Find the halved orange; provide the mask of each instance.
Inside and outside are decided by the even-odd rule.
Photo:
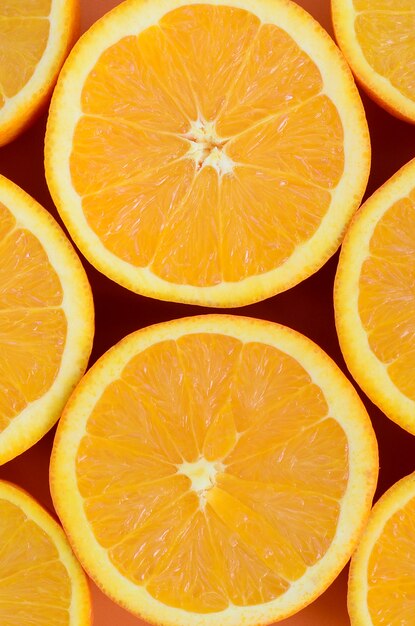
[[[0,622],[2,626],[89,626],[91,622],[91,610],[88,586],[85,575],[73,554],[62,529],[50,515],[30,496],[18,487],[4,481],[0,481]]]
[[[411,474],[399,481],[389,489],[375,505],[357,550],[352,560],[349,579],[348,606],[352,626],[409,626],[413,623],[415,612],[415,581],[413,573],[415,566],[415,474]]]
[[[352,223],[343,243],[336,278],[334,295],[337,329],[341,348],[347,365],[358,383],[373,402],[379,406],[386,415],[410,432],[415,434],[415,380],[413,374],[415,370],[415,295],[414,291],[415,271],[415,159],[401,169],[362,206]]]
[[[397,117],[415,124],[415,6],[413,0],[331,0],[334,29],[337,40],[357,79],[368,93],[378,104]]]
[[[0,463],[4,463],[24,451],[42,437],[58,418],[68,396],[86,368],[91,349],[94,330],[93,301],[87,277],[75,252],[63,232],[47,211],[21,189],[0,175]]]
[[[73,239],[90,262],[109,277],[132,290],[156,298],[208,305],[235,306],[257,301],[288,288],[315,272],[335,251],[366,186],[370,162],[369,138],[363,107],[346,63],[325,31],[302,9],[288,0],[221,0],[203,3],[181,0],[128,0],[97,22],[75,47],[62,72],[51,105],[46,138],[46,174],[51,193]]]
[[[180,626],[269,624],[299,610],[321,593],[332,581],[349,558],[368,515],[377,477],[377,447],[370,421],[353,387],[325,353],[308,339],[290,329],[260,320],[228,316],[201,316],[168,322],[133,333],[104,355],[85,376],[69,400],[59,425],[51,459],[51,488],[55,506],[78,557],[101,588],[118,603],[152,623]]]
[[[50,95],[60,69],[75,39],[79,15],[79,0],[0,0],[0,147],[13,139],[26,128],[40,110]]]

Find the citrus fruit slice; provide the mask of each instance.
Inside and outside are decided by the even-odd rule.
[[[61,528],[51,516],[30,496],[19,488],[4,481],[0,481],[0,623],[4,626],[89,626],[91,622],[91,608],[87,581],[79,564],[75,558]]]
[[[352,560],[349,579],[348,606],[352,626],[376,626],[391,625],[409,626],[413,623],[415,607],[415,582],[413,574],[415,565],[415,473],[400,480],[387,491],[375,505],[357,550]]]
[[[237,306],[262,299],[294,285],[317,270],[337,248],[348,221],[359,204],[366,184],[370,159],[368,132],[362,105],[346,63],[325,31],[298,6],[285,0],[220,0],[201,4],[179,0],[160,0],[149,5],[140,0],[124,2],[94,25],[73,50],[60,77],[51,105],[46,138],[46,169],[49,188],[73,239],[88,259],[107,276],[134,291],[162,299],[208,305]]]
[[[335,283],[335,299],[336,322],[340,344],[347,365],[358,383],[373,402],[379,406],[384,413],[407,430],[415,434],[415,381],[413,375],[415,364],[415,297],[413,289],[415,278],[414,256],[415,248],[415,160],[400,170],[365,203],[353,221],[343,243]]]
[[[392,114],[409,122],[415,123],[415,6],[412,0],[331,0],[334,28],[337,40],[356,77],[363,87],[376,102]]]
[[[78,22],[79,0],[0,0],[0,147],[16,137],[33,119],[48,99],[62,65],[75,39]]]
[[[93,302],[87,278],[81,264],[67,238],[50,215],[21,189],[0,175],[0,463],[4,463],[24,451],[42,437],[58,418],[68,396],[85,370],[91,349],[94,327]]]
[[[133,333],[108,352],[88,372],[70,398],[58,428],[51,460],[51,487],[55,506],[79,559],[106,594],[146,620],[162,625],[250,625],[267,624],[301,609],[323,591],[337,575],[349,557],[368,514],[377,476],[377,447],[370,421],[356,392],[332,361],[311,341],[289,329],[268,322],[233,316],[201,316],[164,323]]]

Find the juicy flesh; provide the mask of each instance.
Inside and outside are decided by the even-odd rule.
[[[15,96],[27,83],[32,76],[46,48],[49,36],[50,24],[48,17],[51,9],[51,0],[4,0],[0,0],[0,108],[4,105],[7,99]]]
[[[0,623],[4,626],[44,626],[49,623],[58,626],[68,626],[70,622],[71,586],[67,570],[60,561],[58,552],[47,533],[34,522],[26,517],[22,510],[12,503],[0,498]]]
[[[354,0],[354,6],[357,13],[354,26],[358,42],[367,61],[375,70],[379,74],[385,78],[405,96],[411,100],[415,100],[415,7],[412,0]]]
[[[321,390],[294,358],[273,347],[257,342],[244,343],[226,335],[198,333],[157,343],[137,355],[125,366],[121,377],[107,386],[89,417],[85,434],[80,443],[76,464],[77,479],[87,517],[97,539],[117,569],[134,583],[144,586],[152,596],[168,605],[202,613],[221,611],[232,603],[239,606],[256,605],[279,597],[327,552],[335,533],[348,478],[348,448],[345,432],[331,415]]]
[[[413,190],[410,195],[394,203],[385,213],[377,224],[370,241],[370,254],[363,264],[359,281],[359,313],[364,327],[367,332],[370,346],[377,358],[384,363],[391,379],[401,392],[415,401],[415,381],[412,373],[415,367],[415,194]]]
[[[182,7],[165,15],[159,23],[134,36],[126,36],[102,54],[84,84],[81,101],[82,114],[75,129],[70,165],[73,186],[82,199],[83,211],[90,226],[110,252],[134,266],[145,267],[166,281],[203,287],[239,280],[273,270],[283,264],[298,246],[314,235],[331,204],[331,193],[342,176],[344,164],[342,123],[333,102],[322,93],[323,83],[318,67],[284,30],[274,25],[261,23],[256,16],[244,10],[221,6],[196,5]]]
[[[383,626],[387,624],[391,626],[411,626],[415,612],[415,582],[413,573],[415,568],[415,531],[414,527],[415,511],[415,499],[411,499],[406,505],[395,512],[386,523],[379,538],[374,545],[368,564],[368,589],[367,602],[373,626]]]
[[[59,370],[65,343],[67,326],[66,317],[61,307],[63,296],[62,286],[59,279],[38,239],[28,230],[18,224],[9,210],[0,203],[0,400],[0,431],[4,430],[13,418],[19,414],[27,405],[39,398],[50,388]]]

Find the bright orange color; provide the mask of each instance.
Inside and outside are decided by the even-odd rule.
[[[67,318],[61,307],[63,298],[63,290],[59,279],[38,239],[28,230],[17,226],[16,221],[11,213],[5,206],[0,204],[1,237],[0,246],[0,256],[2,260],[0,274],[0,364],[1,380],[0,403],[1,407],[0,426],[2,430],[9,424],[10,420],[22,411],[27,405],[40,397],[49,389],[56,377],[60,365],[67,334]]]
[[[254,320],[207,315],[168,323],[133,334],[102,358],[77,389],[67,407],[58,432],[51,464],[51,487],[56,507],[82,562],[107,593],[148,620],[172,625],[181,619],[179,609],[188,612],[188,623],[208,624],[211,613],[220,612],[222,624],[267,623],[297,610],[316,596],[343,565],[352,548],[356,531],[367,513],[376,474],[376,445],[362,405],[332,363],[304,338],[284,328]],[[309,352],[326,372],[319,385],[313,381],[313,369],[307,370],[299,361]],[[357,486],[355,473],[357,460],[368,481]],[[308,571],[313,565],[318,573],[309,578]],[[135,588],[133,599],[129,597],[130,584]]]
[[[55,422],[71,389],[85,370],[91,347],[93,332],[93,313],[92,300],[87,279],[80,263],[66,238],[49,214],[24,192],[4,177],[0,178],[0,463],[6,462],[36,442]]]
[[[370,242],[370,252],[362,267],[359,282],[359,313],[364,327],[367,333],[370,347],[379,360],[384,363],[391,379],[399,390],[415,402],[415,381],[412,373],[415,369],[415,347],[414,343],[415,325],[415,299],[413,291],[415,280],[415,268],[412,260],[415,254],[415,224],[413,219],[415,208],[415,190],[411,190],[408,196],[396,201],[383,215],[373,230]]]
[[[415,476],[412,474],[399,481],[388,490],[374,507],[357,551],[353,557],[350,573],[348,605],[352,626],[383,626],[384,624],[408,626],[412,623],[415,609],[415,584],[413,573],[415,562],[415,531],[414,527],[415,509]]]
[[[0,146],[14,139],[35,117],[49,96],[61,66],[74,40],[77,26],[79,6],[77,0],[0,0]]]
[[[71,161],[72,184],[82,199],[87,222],[111,252],[135,265],[145,267],[169,282],[205,287],[267,272],[282,264],[299,244],[311,238],[330,205],[330,190],[338,184],[344,168],[343,133],[338,113],[329,98],[320,94],[323,84],[317,66],[284,31],[273,25],[262,25],[254,15],[226,7],[201,6],[179,8],[164,16],[157,27],[151,27],[138,36],[125,37],[101,56],[82,89],[82,116],[76,126]],[[233,176],[222,176],[220,155],[217,166],[202,167],[217,144],[232,162]],[[214,122],[213,138],[206,137],[206,148],[189,122],[200,118],[202,127]],[[187,156],[192,146],[201,152],[195,159]],[[167,67],[160,68],[160,59],[170,55]],[[192,241],[191,249],[176,243]]]
[[[415,202],[414,180],[415,166],[413,160],[398,172],[365,203],[352,223],[343,245],[336,280],[335,297],[336,319],[341,347],[350,370],[369,397],[392,419],[411,432],[415,433],[413,411],[415,404],[415,382],[412,374],[415,367],[415,299],[413,287],[415,279],[415,270],[413,260],[415,253],[415,224],[414,220]]]
[[[334,27],[339,44],[357,78],[372,97],[389,112],[409,122],[415,123],[415,16],[414,5],[411,0],[332,0],[332,6]]]
[[[55,626],[89,626],[91,622],[91,610],[87,582],[79,565],[73,555],[62,530],[49,514],[26,493],[9,483],[0,480],[0,623],[4,626],[42,626],[49,624]]]
[[[85,254],[111,277],[137,291],[170,299],[228,306],[257,300],[294,284],[317,269],[334,250],[366,182],[369,150],[363,112],[349,75],[336,50],[308,15],[284,1],[257,0],[247,11],[243,6],[182,5],[174,0],[153,5],[154,25],[149,25],[144,3],[132,0],[100,21],[76,48],[63,73],[50,113],[46,149],[46,168],[51,191],[74,237]],[[307,262],[305,252],[296,260],[299,250],[313,240],[337,203],[332,194],[349,175],[348,135],[354,125],[354,159],[362,160],[343,199],[336,222]],[[278,25],[281,20],[296,32],[297,19],[314,46],[324,49],[326,68],[301,48],[307,43]],[[327,89],[331,71],[343,87]],[[64,119],[63,112],[79,100],[76,111]],[[108,32],[127,32],[112,42]],[[136,32],[131,34],[131,19],[133,14]],[[73,134],[67,136],[65,129],[73,126]],[[285,271],[287,262],[295,267]]]
[[[90,417],[77,456],[77,473],[80,492],[85,501],[86,515],[99,541],[106,547],[115,566],[134,582],[145,586],[159,601],[188,610],[207,612],[226,609],[230,601],[238,605],[256,604],[276,598],[322,556],[332,541],[348,476],[347,441],[344,431],[327,415],[328,407],[319,389],[295,360],[273,348],[254,343],[245,344],[222,335],[196,334],[154,345],[126,364],[121,377],[105,390]],[[201,456],[217,467],[216,485],[206,492],[206,509],[200,512],[198,495],[189,491],[189,478],[177,473],[177,465],[197,463]],[[227,560],[221,555],[241,540],[240,553]],[[252,579],[261,583],[246,589],[239,581]],[[325,455],[325,468],[312,462]],[[198,561],[185,558],[197,549]],[[120,543],[120,537],[130,530],[128,538]],[[194,581],[191,568],[200,569]],[[110,520],[106,511],[109,505],[112,511]]]

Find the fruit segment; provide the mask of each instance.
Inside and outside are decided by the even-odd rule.
[[[32,76],[45,50],[48,41],[50,28],[49,20],[37,17],[33,18],[26,16],[20,17],[12,15],[12,11],[7,2],[4,10],[0,2],[0,11],[1,36],[0,45],[0,92],[7,98],[12,98],[24,87]]]
[[[93,70],[88,76],[81,94],[81,102],[82,110],[85,114],[101,116],[129,121],[147,130],[180,133],[185,133],[188,129],[188,121],[186,116],[180,109],[149,66],[148,61],[148,56],[143,58],[137,37],[131,36],[124,38],[103,52]],[[76,148],[73,152],[76,156]]]
[[[217,117],[217,130],[222,137],[229,137],[241,133],[254,123],[270,116],[275,116],[276,112],[287,111],[310,98],[319,94],[323,87],[322,77],[316,65],[283,29],[269,24],[262,24],[252,41],[248,50],[245,62],[236,76],[221,111]]]
[[[221,184],[221,228],[222,238],[221,253],[223,272],[223,280],[230,282],[270,271],[277,265],[282,265],[291,255],[299,244],[309,239],[316,231],[330,204],[331,196],[328,191],[311,185],[294,175],[272,169],[273,162],[270,169],[255,164],[235,165],[233,176],[224,177]]]
[[[411,8],[411,12],[399,12],[399,3],[395,3],[389,10],[389,14],[381,12],[376,6],[376,10],[369,10],[357,15],[355,22],[356,36],[366,59],[376,72],[385,78],[405,96],[413,100],[415,96],[414,80],[415,72],[415,57],[414,53],[415,39],[414,33],[415,23],[415,15],[413,2]]]
[[[4,237],[0,241],[0,253],[2,260],[0,268],[0,313],[5,309],[20,309],[46,307],[57,307],[62,304],[63,292],[61,284],[56,272],[52,266],[43,247],[37,238],[26,229],[14,228],[12,233],[9,229],[13,222],[8,220],[2,227]]]

